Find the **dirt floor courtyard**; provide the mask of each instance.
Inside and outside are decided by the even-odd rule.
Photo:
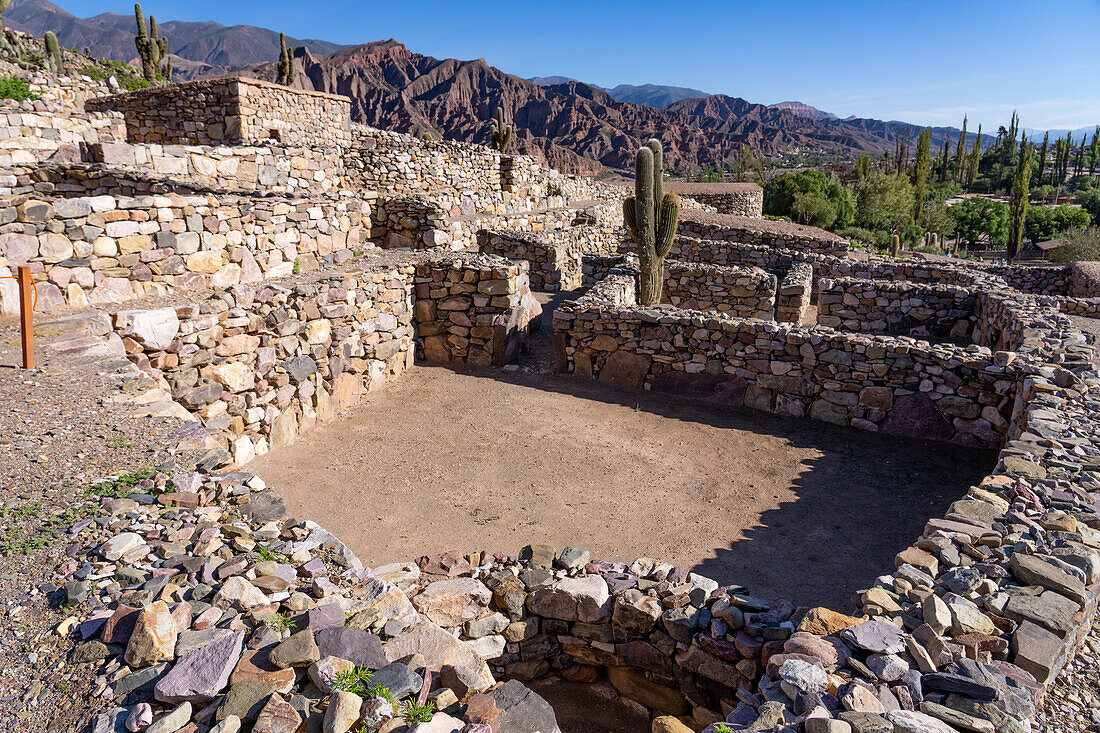
[[[588,549],[594,558],[629,562],[642,555],[685,566],[725,584],[737,583],[768,599],[787,598],[801,604],[849,607],[851,593],[872,583],[876,573],[921,532],[925,518],[941,514],[993,465],[996,453],[883,436],[806,420],[781,418],[754,411],[717,409],[675,397],[621,389],[585,379],[525,372],[461,371],[419,365],[339,419],[315,429],[248,466],[284,497],[293,516],[316,520],[341,537],[370,567],[451,550],[517,553],[527,543]]]

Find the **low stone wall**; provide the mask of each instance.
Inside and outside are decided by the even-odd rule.
[[[333,418],[337,412],[353,405],[361,393],[375,390],[411,366],[413,337],[411,305],[411,277],[407,271],[394,270],[295,284],[240,285],[219,292],[201,304],[114,313],[114,330],[122,337],[131,360],[148,372],[164,378],[170,398],[197,417],[237,466],[293,440],[300,431]]]
[[[449,217],[468,216],[480,213],[503,215],[535,210],[567,207],[571,201],[622,200],[625,190],[599,182],[590,177],[566,175],[542,166],[532,156],[504,156],[487,146],[444,140],[429,142],[410,135],[377,129],[363,125],[352,125],[353,144],[347,152],[348,175],[355,185],[384,194],[429,194]]]
[[[997,275],[1005,280],[1009,286],[1026,294],[1047,295],[1069,295],[1071,272],[1072,268],[1068,265],[1040,264],[967,263],[967,266]],[[1100,295],[1099,291],[1094,295]]]
[[[557,230],[548,230],[536,233],[512,230],[481,230],[477,234],[478,251],[528,263],[531,289],[545,291],[572,290],[582,285],[583,256],[589,253],[618,251],[624,236],[618,229],[593,225],[581,225]]]
[[[499,231],[518,230],[530,233],[538,233],[576,228],[594,228],[600,230],[591,234],[579,234],[581,243],[588,241],[602,243],[616,239],[614,230],[622,224],[621,210],[613,204],[602,203],[583,208],[568,208],[466,217],[449,217],[434,197],[417,194],[407,195],[380,195],[373,216],[374,237],[383,247],[391,248],[427,249],[441,247],[456,250],[477,248],[479,231]]]
[[[777,281],[776,276],[759,269],[734,268],[666,260],[663,301],[683,310],[714,311],[723,315],[770,320],[774,319]]]
[[[968,338],[977,320],[978,297],[976,291],[952,286],[932,286],[901,281],[876,281],[857,279],[821,279],[818,291],[818,324],[852,331],[906,335],[922,338],[930,336]]]
[[[1002,444],[1018,383],[1017,370],[985,349],[935,345],[888,337],[862,335],[734,318],[696,311],[640,309],[622,299],[609,302],[596,287],[582,298],[559,308],[554,315],[556,368],[560,372],[570,372],[633,388],[647,388],[708,399],[729,406],[746,406],[787,416],[806,417],[867,430],[988,447]]]
[[[1067,295],[1090,298],[1095,297],[1100,297],[1100,262],[1077,262],[1072,265],[1070,269],[1068,289]]]
[[[813,269],[808,263],[798,262],[790,266],[779,284],[776,301],[776,320],[780,322],[799,324],[804,321],[811,303],[813,280]]]
[[[11,222],[0,226],[0,268],[28,264],[38,276],[39,308],[44,310],[65,305],[82,307],[209,286],[221,287],[290,275],[295,268],[307,272],[323,264],[346,262],[363,243],[362,228],[369,219],[369,206],[363,201],[345,197],[313,197],[309,199],[260,198],[233,196],[167,196],[127,197],[108,196],[44,199],[19,197],[0,210],[0,220]],[[0,312],[12,313],[19,307],[9,287],[0,291]]]
[[[489,255],[462,254],[433,260],[416,266],[415,289],[415,319],[420,353],[425,360],[432,363],[468,364],[480,366],[501,366],[513,360],[521,343],[541,325],[541,308],[530,294],[527,262],[513,262]]]
[[[220,77],[165,85],[89,100],[85,109],[102,112],[112,111],[121,113],[126,120],[127,138],[130,142],[216,145],[223,142],[256,143],[276,141],[292,145],[334,146],[351,144],[350,101],[345,97],[317,92],[298,90],[255,79],[240,77]]]
[[[716,217],[722,220],[717,223],[710,221],[708,216],[700,215],[697,219],[681,217],[678,232],[682,236],[801,251],[842,256],[849,250],[850,244],[834,234],[819,229],[782,222],[773,222],[768,219],[727,216]]]
[[[54,103],[26,100],[19,102],[12,100],[0,100],[0,168],[6,169],[16,165],[37,163],[53,159],[80,160],[82,146],[89,143],[125,140],[126,133],[125,124],[121,115],[113,112],[84,112]],[[7,185],[2,182],[4,174],[0,174],[0,186]]]
[[[669,182],[665,184],[665,190],[674,191],[712,208],[719,213],[749,218],[759,218],[763,216],[763,190],[757,183],[703,183]]]

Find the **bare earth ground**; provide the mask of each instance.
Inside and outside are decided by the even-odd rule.
[[[753,411],[723,411],[668,396],[619,389],[585,379],[528,373],[464,372],[420,365],[364,401],[346,417],[299,437],[298,442],[248,465],[286,498],[292,514],[320,522],[343,538],[371,566],[452,550],[517,552],[524,544],[574,545],[591,551],[593,558],[628,561],[643,555],[686,566],[723,583],[738,583],[763,596],[847,608],[852,591],[869,586],[878,572],[893,567],[892,556],[919,535],[926,519],[941,512],[991,468],[995,453],[875,435],[804,420],[784,419]]]

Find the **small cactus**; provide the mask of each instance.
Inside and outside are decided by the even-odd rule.
[[[637,244],[640,269],[637,301],[642,305],[655,305],[660,303],[664,288],[664,260],[671,248],[677,231],[681,201],[676,193],[663,193],[663,151],[660,141],[652,139],[636,154],[635,196],[625,199],[623,207],[625,224]]]
[[[288,48],[286,42],[285,34],[280,33],[280,56],[277,67],[277,78],[276,83],[286,86],[291,86],[295,75],[295,63],[293,55]]]
[[[504,114],[502,108],[498,107],[496,114],[496,120],[491,129],[491,146],[503,155],[507,154],[509,150],[513,132],[513,128],[511,124],[506,125],[504,121]]]
[[[60,73],[63,69],[63,65],[61,51],[56,35],[51,31],[47,31],[44,36],[44,40],[46,55],[46,68],[56,73]]]
[[[431,132],[425,132],[421,135],[421,139],[425,142],[434,142],[434,137]]]
[[[157,25],[154,17],[150,16],[148,32],[140,4],[135,4],[135,18],[138,32],[135,38],[135,46],[142,60],[142,69],[144,78],[152,84],[156,84],[162,46],[157,34]],[[164,46],[166,51],[166,38]]]
[[[898,234],[893,234],[891,240],[890,253],[892,257],[900,257],[900,252],[901,246],[900,237]]]
[[[173,68],[171,56],[167,56],[166,63],[164,69],[164,76],[167,81],[171,82],[173,74]]]

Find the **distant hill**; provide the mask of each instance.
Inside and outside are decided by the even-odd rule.
[[[221,73],[242,66],[277,59],[280,51],[278,32],[248,25],[226,26],[213,22],[183,22],[158,19],[159,33],[169,38],[169,54],[195,64],[173,64],[181,79],[198,74]],[[129,62],[138,59],[134,44],[136,25],[133,15],[104,13],[88,18],[78,18],[47,0],[12,0],[10,8],[4,13],[5,25],[40,37],[48,30],[52,30],[65,47],[81,49],[88,47],[92,56]],[[338,44],[312,39],[287,38],[289,45],[306,46],[316,53],[330,53],[342,47]]]
[[[640,104],[652,107],[662,108],[684,99],[708,97],[706,92],[695,89],[680,87],[649,84],[640,85],[620,84],[612,88],[607,88],[592,84],[586,85],[606,92],[616,101]],[[546,77],[532,77],[527,80],[541,86],[550,86],[578,81],[569,77],[561,76],[550,76]]]
[[[788,101],[770,105],[774,109],[786,109],[801,117],[817,120],[835,120],[840,119],[837,115],[823,111],[801,102],[793,101]]]

